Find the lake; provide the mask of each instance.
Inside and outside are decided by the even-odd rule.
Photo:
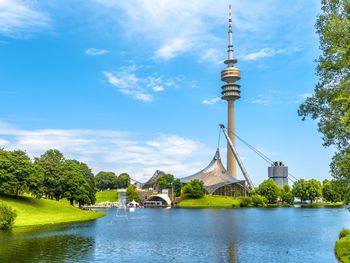
[[[333,248],[339,232],[344,227],[350,227],[350,213],[342,208],[272,208],[266,209],[249,208],[245,209],[138,209],[134,212],[127,212],[115,209],[105,210],[107,216],[96,221],[16,230],[9,233],[0,233],[0,262],[182,262],[319,262],[337,262],[333,252]]]

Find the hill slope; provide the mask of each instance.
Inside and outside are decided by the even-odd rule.
[[[96,219],[104,216],[105,214],[101,212],[89,211],[84,211],[69,205],[66,201],[59,202],[51,200],[41,199],[37,199],[30,197],[23,197],[23,196],[16,198],[12,196],[0,195],[0,201],[10,206],[15,209],[17,213],[17,217],[15,221],[14,227],[18,227],[40,225],[83,221]]]

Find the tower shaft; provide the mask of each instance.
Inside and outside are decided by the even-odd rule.
[[[222,99],[228,101],[228,134],[231,141],[233,145],[235,140],[234,129],[234,101],[240,98],[240,85],[236,84],[237,81],[240,80],[240,70],[234,66],[237,62],[237,60],[233,58],[233,52],[232,31],[232,27],[231,4],[229,7],[229,16],[228,39],[228,57],[224,63],[228,66],[223,70],[221,72],[221,80],[226,83],[222,87]],[[236,168],[236,160],[228,143],[227,150],[227,170],[230,175],[237,177]]]
[[[228,135],[233,145],[234,145],[235,141],[234,130],[234,102],[235,101],[232,100],[228,101],[228,126],[227,124],[228,130]],[[231,150],[230,149],[229,143],[228,142],[227,149],[227,169],[228,173],[234,177],[237,177],[236,168],[236,160]]]

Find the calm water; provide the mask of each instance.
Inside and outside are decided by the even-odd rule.
[[[343,227],[350,227],[350,213],[344,209],[332,208],[309,209],[303,208],[292,208],[258,209],[251,209],[221,210],[164,209],[139,209],[132,213],[123,214],[114,209],[105,211],[109,215],[104,218],[91,222],[38,228],[24,231],[0,234],[0,262],[181,262],[323,262],[337,262],[333,254],[333,247],[339,232]]]

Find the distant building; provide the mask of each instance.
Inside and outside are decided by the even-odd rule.
[[[159,177],[165,174],[165,172],[158,170],[156,170],[152,177],[145,183],[143,184],[142,188],[148,190],[156,190],[157,188],[156,182]]]
[[[218,148],[214,157],[208,166],[202,170],[193,175],[184,178],[180,178],[180,181],[184,184],[188,183],[190,180],[197,179],[203,181],[206,194],[227,196],[234,197],[242,196],[246,195],[246,182],[243,180],[239,180],[232,176],[224,167],[221,161],[219,150]]]
[[[283,187],[284,185],[288,185],[288,166],[285,166],[282,161],[277,161],[272,164],[272,166],[268,167],[268,177],[276,182],[276,183],[279,187]]]

